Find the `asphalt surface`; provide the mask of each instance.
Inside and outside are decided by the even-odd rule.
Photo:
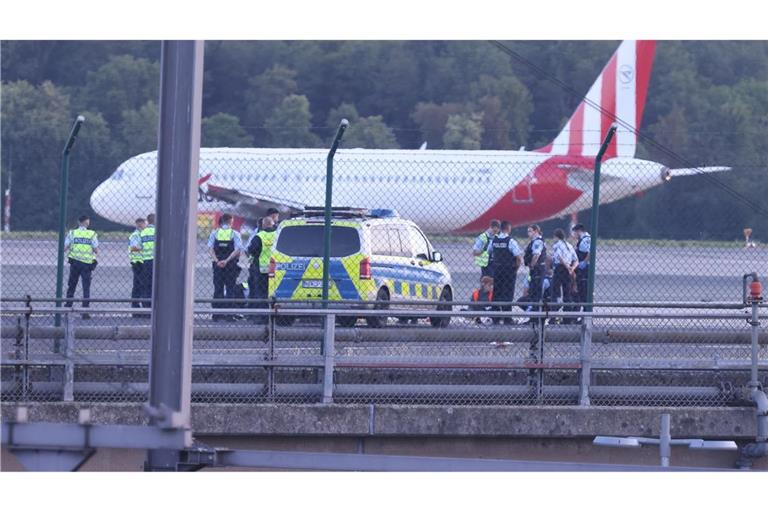
[[[598,248],[595,300],[601,302],[619,301],[720,302],[737,302],[741,300],[741,283],[743,273],[756,271],[761,275],[768,275],[768,247],[745,249],[736,244],[731,248],[689,247],[666,247],[652,245],[649,241],[649,245],[620,247],[606,246]],[[37,298],[46,298],[55,296],[57,243],[53,240],[1,240],[0,245],[0,296],[5,297],[22,297],[28,294]],[[103,241],[100,246],[99,264],[93,276],[91,296],[95,298],[130,297],[132,278],[127,256],[127,242]],[[472,264],[471,247],[458,243],[435,243],[435,248],[443,254],[445,262],[452,274],[456,300],[468,300],[479,279],[479,269]],[[195,280],[196,299],[212,297],[212,273],[205,245],[202,241],[198,243]],[[516,290],[516,297],[522,293],[525,273],[519,272]],[[247,276],[246,261],[243,257],[241,279]],[[65,268],[64,285],[66,290],[68,268]]]

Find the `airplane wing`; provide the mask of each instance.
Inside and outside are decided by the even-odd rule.
[[[247,191],[221,187],[209,183],[205,192],[206,195],[213,199],[228,203],[233,205],[228,213],[245,219],[254,220],[265,216],[268,209],[273,208],[277,209],[280,213],[285,215],[298,213],[304,210],[305,205],[300,203],[264,194],[259,194]]]
[[[708,167],[686,168],[670,169],[668,170],[670,177],[683,176],[702,174],[709,173],[730,171],[733,168],[729,167],[714,166],[716,167]]]

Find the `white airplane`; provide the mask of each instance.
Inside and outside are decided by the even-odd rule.
[[[594,160],[610,126],[617,121],[618,129],[603,158],[600,204],[609,203],[667,182],[673,177],[731,170],[727,167],[670,169],[661,164],[634,158],[637,140],[636,131],[642,116],[655,48],[654,41],[626,41],[621,44],[555,140],[541,149],[530,151],[432,150],[389,150],[339,149],[334,160],[333,204],[340,206],[394,209],[429,232],[476,232],[485,229],[492,218],[511,221],[515,226],[573,214],[592,206]],[[200,148],[199,214],[213,216],[228,212],[249,225],[264,215],[271,206],[286,214],[299,212],[307,205],[324,205],[327,149]],[[129,158],[91,194],[91,207],[102,217],[131,226],[135,219],[155,210],[157,151]]]

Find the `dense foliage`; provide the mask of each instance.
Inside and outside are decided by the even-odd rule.
[[[202,145],[207,146],[299,147],[327,145],[342,115],[353,121],[345,146],[352,147],[417,149],[425,140],[430,148],[501,149],[535,148],[544,145],[556,135],[579,101],[553,82],[483,41],[451,42],[337,42],[333,41],[259,42],[213,41],[206,43]],[[735,171],[712,178],[696,177],[680,180],[606,207],[601,224],[607,235],[628,237],[737,238],[743,226],[753,226],[758,239],[768,234],[768,218],[744,200],[724,191],[726,186],[766,210],[768,186],[768,42],[666,42],[659,42],[641,131],[673,151],[674,155],[645,143],[637,154],[674,167],[697,165],[732,165]],[[58,212],[58,173],[61,148],[76,113],[88,118],[73,155],[70,204],[72,215],[87,208],[89,193],[127,157],[156,148],[160,46],[159,42],[13,41],[2,43],[2,188],[13,173],[13,229],[55,229]],[[509,46],[575,90],[585,92],[616,47],[618,42],[508,42]]]

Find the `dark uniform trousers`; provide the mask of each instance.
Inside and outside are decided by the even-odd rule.
[[[142,264],[142,268],[141,279],[142,283],[141,288],[141,293],[140,297],[148,300],[142,301],[143,308],[151,308],[151,302],[153,286],[153,260],[145,260]]]
[[[563,304],[571,302],[571,295],[572,277],[566,266],[561,264],[557,264],[554,269],[554,273],[552,282],[550,300],[555,303],[562,293]]]
[[[261,273],[258,266],[251,266],[249,269],[249,300],[249,308],[260,309],[264,309],[268,308],[269,278],[269,273]],[[263,323],[267,320],[266,316],[255,317],[256,322]],[[261,300],[254,300],[256,299],[263,299]]]
[[[576,302],[585,303],[587,302],[587,288],[589,272],[589,267],[582,269],[576,268],[576,287],[577,289]],[[575,308],[576,311],[582,308]]]
[[[487,266],[483,267],[481,267],[481,277],[485,277],[486,276],[490,277],[494,277],[494,271],[493,264],[491,261]]]
[[[514,266],[508,266],[496,265],[493,270],[494,278],[493,302],[510,302],[514,301],[514,297],[516,278],[518,267]],[[512,305],[495,306],[496,311],[512,311]],[[497,324],[500,322],[500,318],[494,318],[493,322]],[[505,318],[505,323],[511,322],[511,318]]]
[[[545,271],[545,266],[542,264],[538,264],[534,267],[530,268],[530,275],[531,277],[529,285],[529,292],[530,302],[538,302],[542,300],[542,282]],[[533,311],[538,311],[538,306],[533,306]]]
[[[132,262],[131,266],[133,277],[132,290],[131,295],[132,299],[139,299],[143,297],[143,262]],[[132,301],[132,307],[139,308],[142,306],[141,301]]]
[[[237,278],[240,272],[240,268],[235,261],[231,261],[223,268],[219,267],[215,262],[212,262],[213,274],[214,292],[213,299],[235,299],[235,289]],[[227,308],[234,308],[234,303],[218,303],[213,303],[212,307],[216,309]],[[219,319],[228,315],[214,315],[214,319]]]
[[[78,284],[78,280],[82,280],[83,298],[82,307],[89,307],[90,288],[93,265],[69,258],[70,267],[66,297],[71,298],[73,297]],[[65,307],[72,307],[72,300],[65,303]]]

